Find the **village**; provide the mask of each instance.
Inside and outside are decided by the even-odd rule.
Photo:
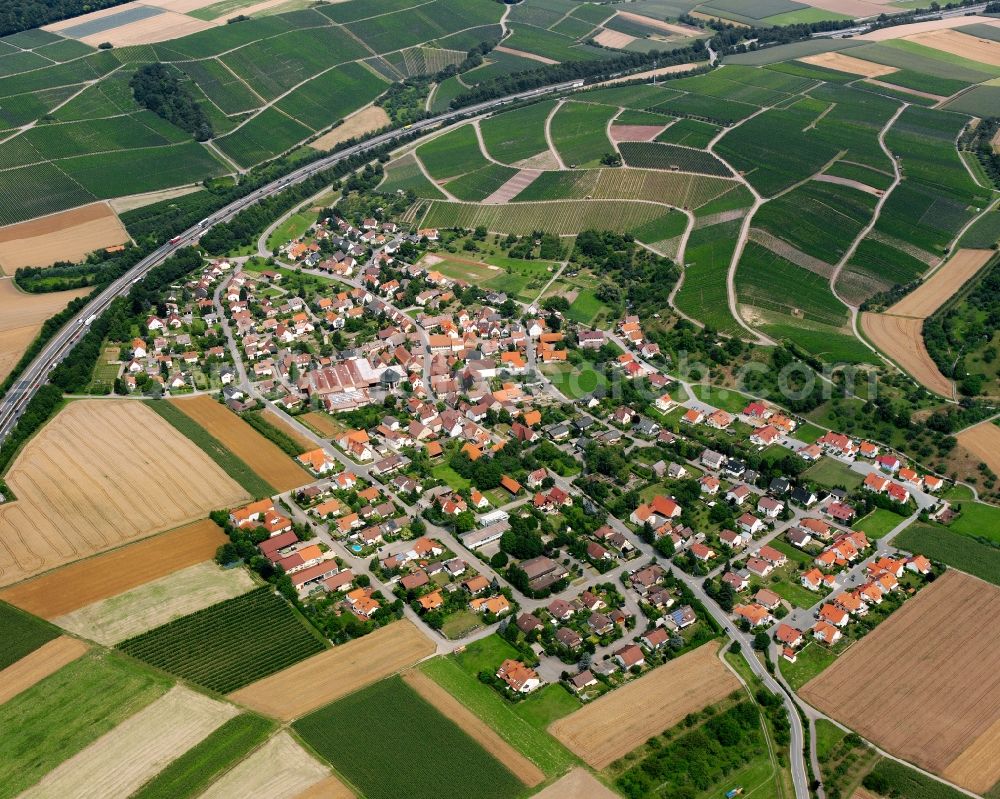
[[[184,286],[175,287],[133,342],[120,374],[126,391],[161,390],[171,396],[213,389],[234,413],[265,408],[283,416],[317,444],[297,458],[316,480],[309,486],[230,511],[230,525],[258,532],[260,555],[288,577],[304,603],[350,618],[354,636],[405,615],[427,626],[445,652],[498,631],[522,653],[490,678],[511,700],[558,680],[586,701],[708,640],[730,622],[759,650],[793,663],[804,643],[840,648],[900,603],[889,598],[914,592],[936,570],[927,558],[893,549],[892,535],[918,514],[947,512],[935,496],[945,481],[917,471],[877,445],[828,430],[807,441],[795,437],[802,420],[750,397],[736,413],[714,407],[668,373],[669,366],[633,314],[606,331],[568,321],[560,314],[446,277],[425,264],[440,238],[437,230],[404,231],[392,222],[327,217],[283,248],[276,260],[213,261]],[[628,404],[608,389],[570,401],[539,367],[581,352],[604,354],[611,377],[631,385]],[[875,541],[852,526],[860,517],[877,512],[897,515],[900,525]],[[808,479],[823,462],[824,476]]]

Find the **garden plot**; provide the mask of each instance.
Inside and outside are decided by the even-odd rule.
[[[23,448],[5,477],[18,500],[0,506],[0,584],[7,585],[55,567],[119,546],[160,530],[176,527],[207,515],[209,511],[243,502],[250,497],[197,447],[141,403],[124,400],[83,400],[70,403]]]

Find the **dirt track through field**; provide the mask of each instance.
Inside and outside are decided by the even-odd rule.
[[[545,774],[532,762],[515,750],[488,725],[470,711],[449,693],[420,671],[408,671],[402,677],[410,687],[468,734],[506,767],[523,783],[529,787],[534,787],[545,780]]]
[[[950,398],[954,397],[954,388],[950,380],[942,374],[926,349],[922,333],[923,320],[877,313],[863,312],[860,317],[862,330],[875,347],[886,355],[927,389],[942,396]]]
[[[223,569],[211,561],[194,565],[118,595],[86,606],[66,615],[52,619],[55,624],[81,636],[109,646],[185,615],[250,591],[256,585],[244,568]]]
[[[81,261],[92,251],[127,242],[131,239],[126,230],[108,204],[103,202],[0,228],[0,269],[11,276],[17,268],[31,266],[46,267],[58,261]]]
[[[351,138],[363,135],[379,129],[389,124],[390,120],[386,111],[379,106],[369,106],[346,118],[343,124],[308,144],[314,149],[326,151]]]
[[[967,429],[958,434],[957,439],[959,445],[967,450],[979,460],[987,464],[994,473],[1000,473],[1000,427],[991,422],[985,422]]]
[[[207,790],[199,799],[232,799],[236,797],[266,797],[270,799],[292,799],[318,783],[329,779],[331,775],[328,769],[313,758],[286,732],[279,732],[259,749],[224,775]]]
[[[975,578],[950,569],[844,654],[799,692],[806,701],[890,752],[921,767],[942,775],[955,763],[955,780],[967,788],[981,792],[1000,780],[1000,739],[995,726],[1000,719],[1000,637],[983,633],[1000,612],[1000,589]],[[974,773],[967,767],[973,758],[979,763]],[[968,760],[961,757],[965,751],[971,752]]]
[[[248,465],[254,472],[280,492],[301,486],[313,481],[312,477],[295,463],[289,456],[223,405],[207,395],[169,401],[195,421]]]
[[[83,288],[69,291],[38,294],[30,294],[19,291],[12,278],[0,278],[0,382],[7,377],[34,339],[47,319],[63,309],[73,299],[87,295],[93,289]]]
[[[0,586],[8,585],[60,566],[205,517],[210,510],[237,505],[250,497],[200,449],[142,403],[125,400],[82,400],[71,402],[23,448],[5,477],[17,500],[0,506]]]
[[[4,703],[88,652],[87,644],[77,639],[66,636],[61,636],[46,643],[0,672],[0,704]]]
[[[424,633],[407,620],[400,620],[363,637],[318,654],[275,674],[260,680],[231,694],[229,698],[261,713],[286,721],[290,721],[370,684],[405,669],[435,652],[435,646]]]
[[[912,292],[886,310],[886,315],[905,316],[921,319],[929,317],[980,271],[995,254],[993,250],[970,249],[964,248],[956,251],[952,257],[928,279]]]
[[[220,702],[181,686],[175,686],[166,694],[120,724],[50,772],[34,787],[21,795],[22,799],[73,797],[77,799],[100,799],[129,796],[168,764],[207,736],[239,712],[234,706]]]
[[[49,620],[96,602],[119,594],[213,557],[218,547],[227,542],[228,538],[219,527],[209,520],[202,520],[174,530],[62,568],[47,574],[0,591],[0,599]]]
[[[592,767],[601,770],[654,736],[673,726],[687,715],[720,700],[741,687],[735,676],[724,666],[716,655],[717,642],[709,642],[625,685],[552,724],[548,731]]]
[[[802,62],[818,66],[869,78],[882,76],[898,72],[897,68],[868,61],[837,52],[828,52],[808,56],[798,59]]]

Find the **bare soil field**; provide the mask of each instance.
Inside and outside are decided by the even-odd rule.
[[[930,391],[951,399],[954,395],[954,387],[949,379],[941,373],[927,351],[922,334],[922,319],[865,312],[860,317],[862,330],[874,346],[885,354]]]
[[[61,636],[48,642],[0,672],[0,704],[4,703],[83,655],[88,651],[87,645],[77,639],[66,636]]]
[[[601,783],[587,771],[581,767],[577,767],[551,785],[534,795],[534,799],[598,799],[619,799],[619,795],[608,788]]]
[[[107,203],[96,203],[51,215],[45,217],[0,228],[0,269],[11,276],[17,268],[30,266],[46,267],[58,261],[81,261],[92,251],[129,242],[130,236]]]
[[[449,693],[421,672],[415,670],[404,673],[403,678],[411,688],[467,733],[504,765],[523,783],[529,787],[534,787],[545,780],[545,774],[533,763],[514,749],[488,725],[470,711]]]
[[[308,788],[295,796],[295,799],[355,799],[355,794],[342,783],[334,776],[330,776]]]
[[[17,500],[0,506],[0,586],[5,586],[71,562],[205,517],[210,510],[242,503],[250,497],[200,449],[142,403],[123,400],[84,400],[71,402],[22,449],[5,477]]]
[[[1000,589],[951,569],[838,658],[836,662],[800,690],[802,698],[890,752],[921,767],[943,775],[954,769],[954,780],[970,790],[984,791],[1000,780],[1000,736],[996,727],[1000,717],[1000,639],[983,633],[983,621],[995,618],[1000,609]]]
[[[954,255],[915,290],[886,310],[886,314],[923,319],[929,317],[980,271],[993,256],[995,251],[963,248],[956,251]]]
[[[1000,427],[990,422],[983,422],[958,434],[957,438],[959,445],[969,451],[980,461],[985,462],[994,473],[1000,473]]]
[[[837,52],[828,52],[804,57],[797,60],[810,64],[870,78],[887,75],[896,72],[897,68],[868,61]]]
[[[86,606],[66,615],[52,619],[55,624],[76,634],[109,646],[190,613],[245,593],[256,586],[246,569],[239,568],[223,569],[210,560],[189,567],[118,595]]]
[[[200,799],[231,799],[235,797],[261,796],[270,799],[292,799],[305,791],[330,778],[330,771],[312,757],[286,732],[279,732],[259,749],[224,775],[201,795]]]
[[[630,35],[617,31],[605,29],[595,36],[594,39],[600,45],[611,48],[622,49],[636,40]]]
[[[716,655],[718,643],[710,642],[600,698],[552,724],[548,731],[592,767],[601,770],[654,736],[675,725],[689,713],[699,710],[727,696],[742,687],[733,673],[723,665]]]
[[[363,637],[318,654],[271,676],[258,681],[229,695],[232,700],[264,714],[286,721],[290,721],[370,684],[400,671],[433,654],[436,648],[424,633],[407,620],[400,620]]]
[[[219,527],[209,520],[202,520],[174,530],[56,570],[47,574],[0,591],[0,599],[49,620],[107,598],[112,597],[214,557],[216,550],[229,539]]]
[[[330,416],[322,412],[311,411],[299,417],[303,423],[317,431],[319,434],[325,437],[332,437],[337,435],[343,431],[343,427],[339,424]]]
[[[547,64],[556,64],[560,62],[534,53],[507,47],[500,45],[493,49],[499,52],[503,52]]]
[[[0,381],[6,378],[40,330],[45,320],[64,308],[71,300],[88,294],[93,289],[85,288],[70,291],[39,294],[31,294],[19,291],[12,278],[0,278]]]
[[[193,17],[168,11],[155,16],[122,25],[118,27],[88,36],[83,37],[79,40],[95,48],[104,42],[109,42],[117,47],[156,43],[184,37],[214,27],[213,23],[197,19]]]
[[[540,174],[540,170],[528,169],[522,169],[507,181],[489,196],[482,201],[485,203],[506,203],[512,199],[534,181]]]
[[[645,26],[654,29],[679,36],[688,37],[697,36],[703,33],[699,29],[668,22],[630,12],[617,11],[617,16],[625,20]]]
[[[931,31],[961,27],[970,24],[968,17],[958,16],[884,28],[857,36],[857,40],[868,41],[882,41],[900,38],[906,38]],[[1000,20],[980,17],[976,17],[974,21],[978,24],[1000,25]]]
[[[312,477],[279,448],[260,434],[227,408],[208,395],[202,395],[192,398],[169,401],[221,442],[263,479],[280,492],[286,491],[313,481]]]
[[[612,124],[610,128],[610,137],[613,142],[627,142],[632,141],[647,142],[652,140],[663,130],[664,126],[630,125],[620,125]]]
[[[821,174],[813,177],[813,180],[821,182],[827,182],[839,185],[850,187],[877,197],[882,195],[883,191],[856,180],[827,174]]]
[[[177,198],[201,190],[200,186],[195,185],[125,196],[109,200],[109,204],[114,212],[118,214],[162,201]]]
[[[22,794],[22,798],[70,796],[80,799],[101,799],[105,797],[130,795],[170,763],[239,712],[234,706],[220,702],[181,686],[175,686],[166,694],[138,712],[48,773],[37,785]]]
[[[343,124],[308,144],[314,149],[326,151],[351,138],[363,135],[381,128],[389,124],[390,120],[386,111],[378,106],[369,106],[354,113],[346,118]]]
[[[949,29],[924,32],[906,37],[906,41],[914,42],[947,53],[994,66],[1000,66],[1000,42],[984,39],[955,30]]]

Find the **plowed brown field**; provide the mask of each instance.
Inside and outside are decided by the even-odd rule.
[[[727,696],[741,687],[735,676],[724,666],[716,655],[718,643],[710,642],[598,699],[581,709],[553,723],[548,731],[592,767],[601,770],[654,736],[675,725],[689,713],[699,710]]]
[[[62,310],[71,300],[89,294],[91,288],[41,294],[30,294],[18,291],[13,279],[0,279],[0,381],[6,378],[40,330],[45,320]]]
[[[22,449],[5,478],[18,500],[0,506],[0,585],[9,585],[48,570],[206,516],[210,510],[244,502],[249,495],[195,445],[142,403],[124,400],[91,400],[71,402]]]
[[[0,599],[49,620],[90,604],[119,594],[213,557],[217,549],[229,540],[222,530],[210,520],[202,520],[174,530],[56,570],[50,573],[0,591]]]
[[[488,725],[470,711],[449,693],[420,671],[413,670],[402,675],[408,685],[461,728],[509,769],[521,782],[530,787],[534,787],[545,780],[545,774],[533,763],[514,749]]]
[[[307,145],[314,149],[326,151],[349,139],[375,131],[389,124],[390,120],[385,110],[379,106],[369,106],[346,118],[342,124]]]
[[[954,397],[954,389],[951,381],[940,372],[927,350],[923,339],[922,328],[923,320],[879,313],[863,312],[861,316],[861,326],[865,334],[876,348],[885,354],[930,391],[949,398]]]
[[[290,721],[407,667],[434,653],[435,647],[428,637],[407,620],[400,620],[361,638],[325,651],[282,671],[258,681],[229,695],[232,700],[264,714],[286,721]]]
[[[88,649],[87,645],[77,639],[66,636],[61,636],[48,642],[0,672],[0,704],[2,704],[84,654]]]
[[[950,570],[847,651],[833,664],[799,691],[805,700],[890,752],[921,767],[946,776],[969,789],[982,793],[1000,779],[1000,638],[984,632],[1000,611],[1000,590],[976,578]]]
[[[169,401],[204,428],[243,461],[264,480],[280,492],[312,482],[313,478],[284,452],[232,412],[208,395]]]
[[[922,319],[929,317],[982,269],[995,253],[991,250],[973,249],[959,249],[947,262],[915,290],[886,310],[886,314],[897,316],[904,316]]]
[[[1000,427],[991,422],[985,422],[967,429],[958,434],[957,439],[960,445],[981,461],[987,464],[994,473],[1000,473]]]
[[[0,228],[0,268],[11,276],[17,268],[29,266],[46,267],[58,261],[82,261],[91,251],[128,242],[131,238],[107,203],[96,203],[41,218]]]

